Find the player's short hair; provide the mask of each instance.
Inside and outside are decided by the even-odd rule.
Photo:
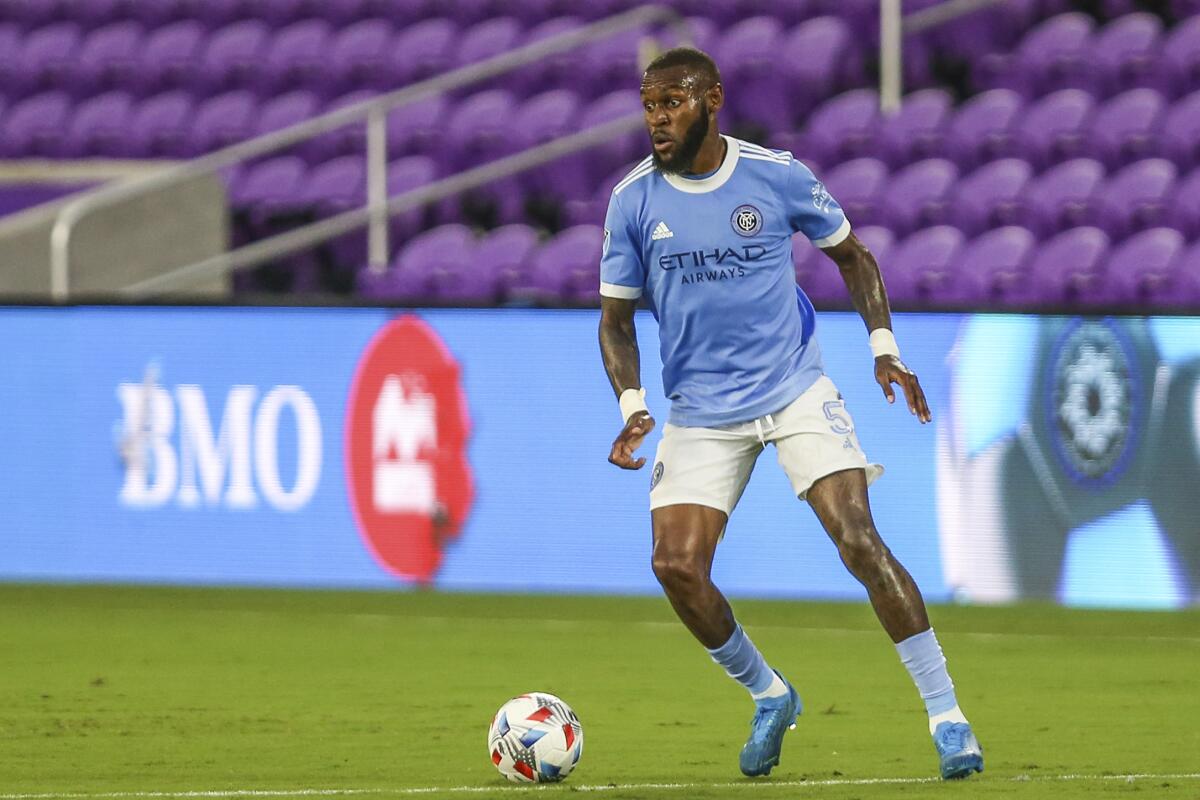
[[[689,47],[675,47],[664,52],[651,61],[646,68],[645,73],[677,67],[684,67],[704,78],[706,85],[711,86],[721,82],[720,72],[714,60],[706,53],[698,49]]]

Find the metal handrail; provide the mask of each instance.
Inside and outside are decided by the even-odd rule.
[[[232,271],[315,245],[361,227],[376,212],[369,206],[363,206],[294,230],[267,238],[241,248],[163,273],[123,288],[117,292],[131,300],[157,296],[208,278],[215,271]],[[644,126],[644,115],[639,112],[569,135],[402,193],[387,200],[384,212],[389,216],[427,205],[467,190],[611,140],[617,136]]]
[[[689,29],[685,20],[674,9],[658,6],[647,6],[613,16],[569,32],[550,37],[391,92],[350,105],[266,135],[233,145],[138,180],[94,190],[64,205],[57,215],[51,231],[51,297],[60,303],[69,296],[71,236],[79,221],[94,211],[122,200],[214,172],[250,158],[272,152],[361,120],[368,120],[368,156],[386,156],[381,129],[390,110],[441,93],[489,78],[535,62],[542,58],[633,28],[661,23],[676,29],[682,41],[687,41]],[[369,169],[367,214],[378,221],[382,204],[378,195],[381,184],[379,176],[372,177]],[[379,250],[377,241],[372,243],[372,250]],[[212,262],[229,254],[207,260]]]

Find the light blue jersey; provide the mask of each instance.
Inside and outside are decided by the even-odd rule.
[[[851,228],[841,208],[806,166],[787,154],[726,136],[727,154],[720,168],[710,175],[692,179],[660,173],[647,157],[614,188],[607,212],[601,271],[601,295],[635,300],[648,290],[651,308],[659,322],[664,391],[672,403],[669,421],[675,425],[713,427],[751,420],[788,406],[823,374],[813,308],[795,281],[790,238],[800,231],[819,247],[835,246],[848,236]]]

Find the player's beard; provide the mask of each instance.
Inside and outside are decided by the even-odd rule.
[[[699,117],[686,131],[682,140],[672,156],[666,159],[662,158],[657,151],[652,149],[653,162],[658,170],[664,173],[673,174],[683,174],[689,172],[709,131],[709,119],[707,101],[702,101]]]

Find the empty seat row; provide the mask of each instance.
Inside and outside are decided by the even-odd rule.
[[[826,165],[865,155],[879,156],[894,166],[941,154],[966,169],[1000,156],[1018,156],[1041,168],[1075,157],[1090,156],[1113,168],[1150,156],[1163,156],[1185,169],[1200,163],[1200,90],[1172,102],[1153,89],[1134,89],[1102,102],[1082,89],[1064,89],[1029,103],[1012,90],[994,89],[975,96],[957,108],[943,89],[924,90],[908,95],[897,114],[888,118],[880,114],[877,92],[859,88],[828,100],[810,115],[807,126],[798,133],[778,133],[769,138],[772,145]]]

